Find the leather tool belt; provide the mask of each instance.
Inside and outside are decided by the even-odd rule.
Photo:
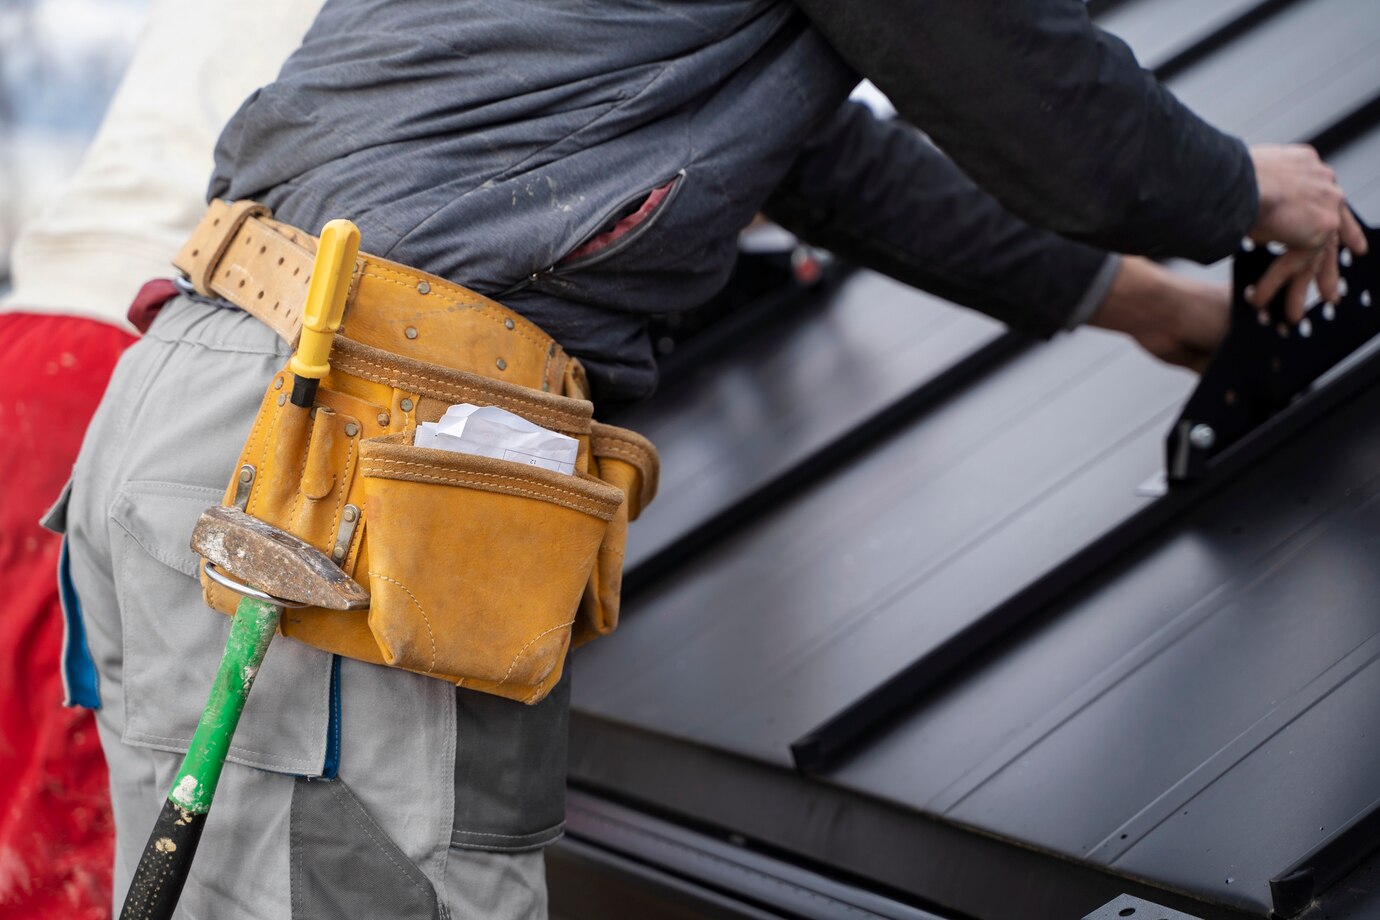
[[[439,677],[464,687],[531,703],[541,700],[559,680],[568,648],[616,628],[626,527],[655,495],[659,466],[654,446],[636,433],[593,421],[583,368],[537,326],[501,305],[456,284],[361,252],[355,267],[344,320],[312,410],[297,408],[287,398],[293,383],[286,365],[270,383],[223,500],[322,549],[372,593],[367,613],[293,608],[282,617],[281,633],[328,652]],[[224,298],[269,325],[288,343],[295,345],[316,247],[316,238],[279,222],[257,203],[215,201],[174,262],[201,295]],[[512,462],[412,446],[415,429],[460,402],[498,406],[580,441],[574,476]],[[202,576],[207,604],[232,614],[239,597]]]

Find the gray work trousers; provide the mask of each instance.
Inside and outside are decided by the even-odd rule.
[[[568,683],[535,708],[457,689],[441,681],[342,658],[281,638],[271,646],[242,719],[178,913],[184,918],[544,918],[547,912],[542,846],[561,833]],[[117,910],[204,704],[228,631],[229,619],[204,606],[188,537],[202,508],[219,503],[267,383],[286,360],[287,348],[267,328],[240,311],[180,298],[170,303],[148,334],[124,355],[89,430],[68,491],[51,518],[68,533],[66,576],[80,610],[69,622],[69,660],[89,650],[88,692],[98,695],[97,722],[109,765],[116,829],[115,897]]]

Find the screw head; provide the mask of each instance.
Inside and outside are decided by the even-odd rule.
[[[240,469],[238,476],[238,481],[241,483],[248,483],[253,479],[254,471],[251,467],[245,466]]]
[[[377,416],[377,421],[380,426],[388,426],[390,418],[387,412],[380,412]]]
[[[416,339],[418,335],[418,330],[414,327],[410,326],[405,328],[404,333],[405,337],[409,339]]]
[[[417,286],[417,290],[420,294],[425,295],[429,293],[431,289],[429,282],[425,281],[421,281]]]
[[[1201,450],[1208,450],[1214,445],[1216,436],[1213,427],[1200,422],[1191,428],[1189,434],[1189,441],[1192,446]]]
[[[500,371],[505,370],[507,366],[506,361],[502,358],[498,358],[496,362],[496,366]]]
[[[408,398],[403,398],[399,404],[400,408],[405,412],[410,412],[414,407],[414,403],[412,399]]]
[[[505,326],[509,331],[515,329],[515,321],[511,318],[506,318],[504,322]]]
[[[279,378],[275,378],[274,385],[274,389],[277,390],[282,389],[284,382],[282,377],[277,377]]]
[[[286,403],[287,398],[286,394],[280,394],[277,399],[277,406],[282,406]]]
[[[344,545],[337,544],[332,551],[332,558],[338,562],[344,559],[346,552]]]
[[[343,511],[343,519],[347,522],[353,522],[357,520],[358,514],[358,508],[353,505],[346,505]]]
[[[359,427],[356,423],[350,422],[345,425],[344,430],[348,437],[355,437],[359,432]]]

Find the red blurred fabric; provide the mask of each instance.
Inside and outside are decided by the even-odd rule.
[[[109,918],[113,836],[107,773],[91,712],[63,707],[60,664],[63,625],[55,579],[61,539],[39,527],[37,521],[57,497],[70,472],[86,428],[118,358],[135,337],[111,325],[94,320],[46,314],[3,313],[0,322],[0,918]]]
[[[167,302],[177,295],[177,289],[171,279],[155,279],[147,282],[141,287],[127,313],[127,319],[142,333],[146,333]]]

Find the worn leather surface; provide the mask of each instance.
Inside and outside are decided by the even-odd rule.
[[[437,277],[361,252],[355,264],[345,318],[312,411],[290,404],[291,376],[282,370],[270,383],[223,501],[241,500],[248,513],[301,537],[337,560],[356,580],[370,585],[374,600],[368,613],[309,608],[286,611],[282,633],[332,653],[426,673],[464,686],[533,704],[557,683],[569,644],[609,633],[616,626],[627,525],[655,495],[658,463],[653,445],[632,432],[593,422],[584,369],[538,327],[492,300]],[[262,321],[289,343],[296,341],[316,247],[315,237],[272,219],[267,209],[253,202],[216,200],[174,261],[199,293],[226,299]],[[449,406],[461,402],[498,406],[580,441],[575,478],[502,461],[420,450],[410,445],[419,422],[439,420]],[[238,596],[202,577],[206,600],[215,609],[232,614]],[[241,486],[238,472],[252,469],[252,484]]]
[[[656,458],[650,443],[634,433],[592,422],[589,402],[401,357],[339,336],[312,411],[290,403],[291,376],[284,368],[270,382],[224,498],[226,505],[241,499],[238,470],[254,468],[245,511],[297,535],[328,554],[342,545],[341,567],[372,591],[370,611],[287,610],[281,633],[332,653],[429,674],[468,688],[534,704],[558,682],[572,637],[584,642],[616,627],[626,525],[655,493]],[[449,405],[461,402],[499,406],[580,441],[577,476],[569,476],[506,461],[416,448],[411,443],[418,423],[439,419]],[[207,602],[219,611],[232,614],[238,596],[202,578]],[[357,517],[352,535],[341,529],[352,512]]]
[[[582,602],[573,640],[577,646],[612,632],[618,625],[624,556],[628,525],[656,495],[659,469],[655,449],[647,439],[628,430],[597,422],[591,426],[590,441],[594,474],[602,480],[618,488],[627,498],[609,524]]]
[[[528,320],[488,298],[439,277],[362,252],[356,260],[342,332],[352,340],[430,364],[466,370],[479,375],[538,390],[582,397],[586,395],[583,370],[553,339]],[[267,324],[290,344],[296,341],[317,244],[310,234],[271,219],[268,209],[251,201],[226,202],[218,199],[211,203],[206,214],[173,262],[201,295],[224,298]]]
[[[572,476],[492,458],[413,447],[408,434],[364,441],[361,452],[371,544],[368,575],[371,594],[370,625],[388,664],[417,671],[455,675],[457,684],[529,702],[539,700],[559,678],[579,604],[609,523],[625,502],[621,491],[586,474]],[[417,552],[417,538],[425,537],[425,551]]]

